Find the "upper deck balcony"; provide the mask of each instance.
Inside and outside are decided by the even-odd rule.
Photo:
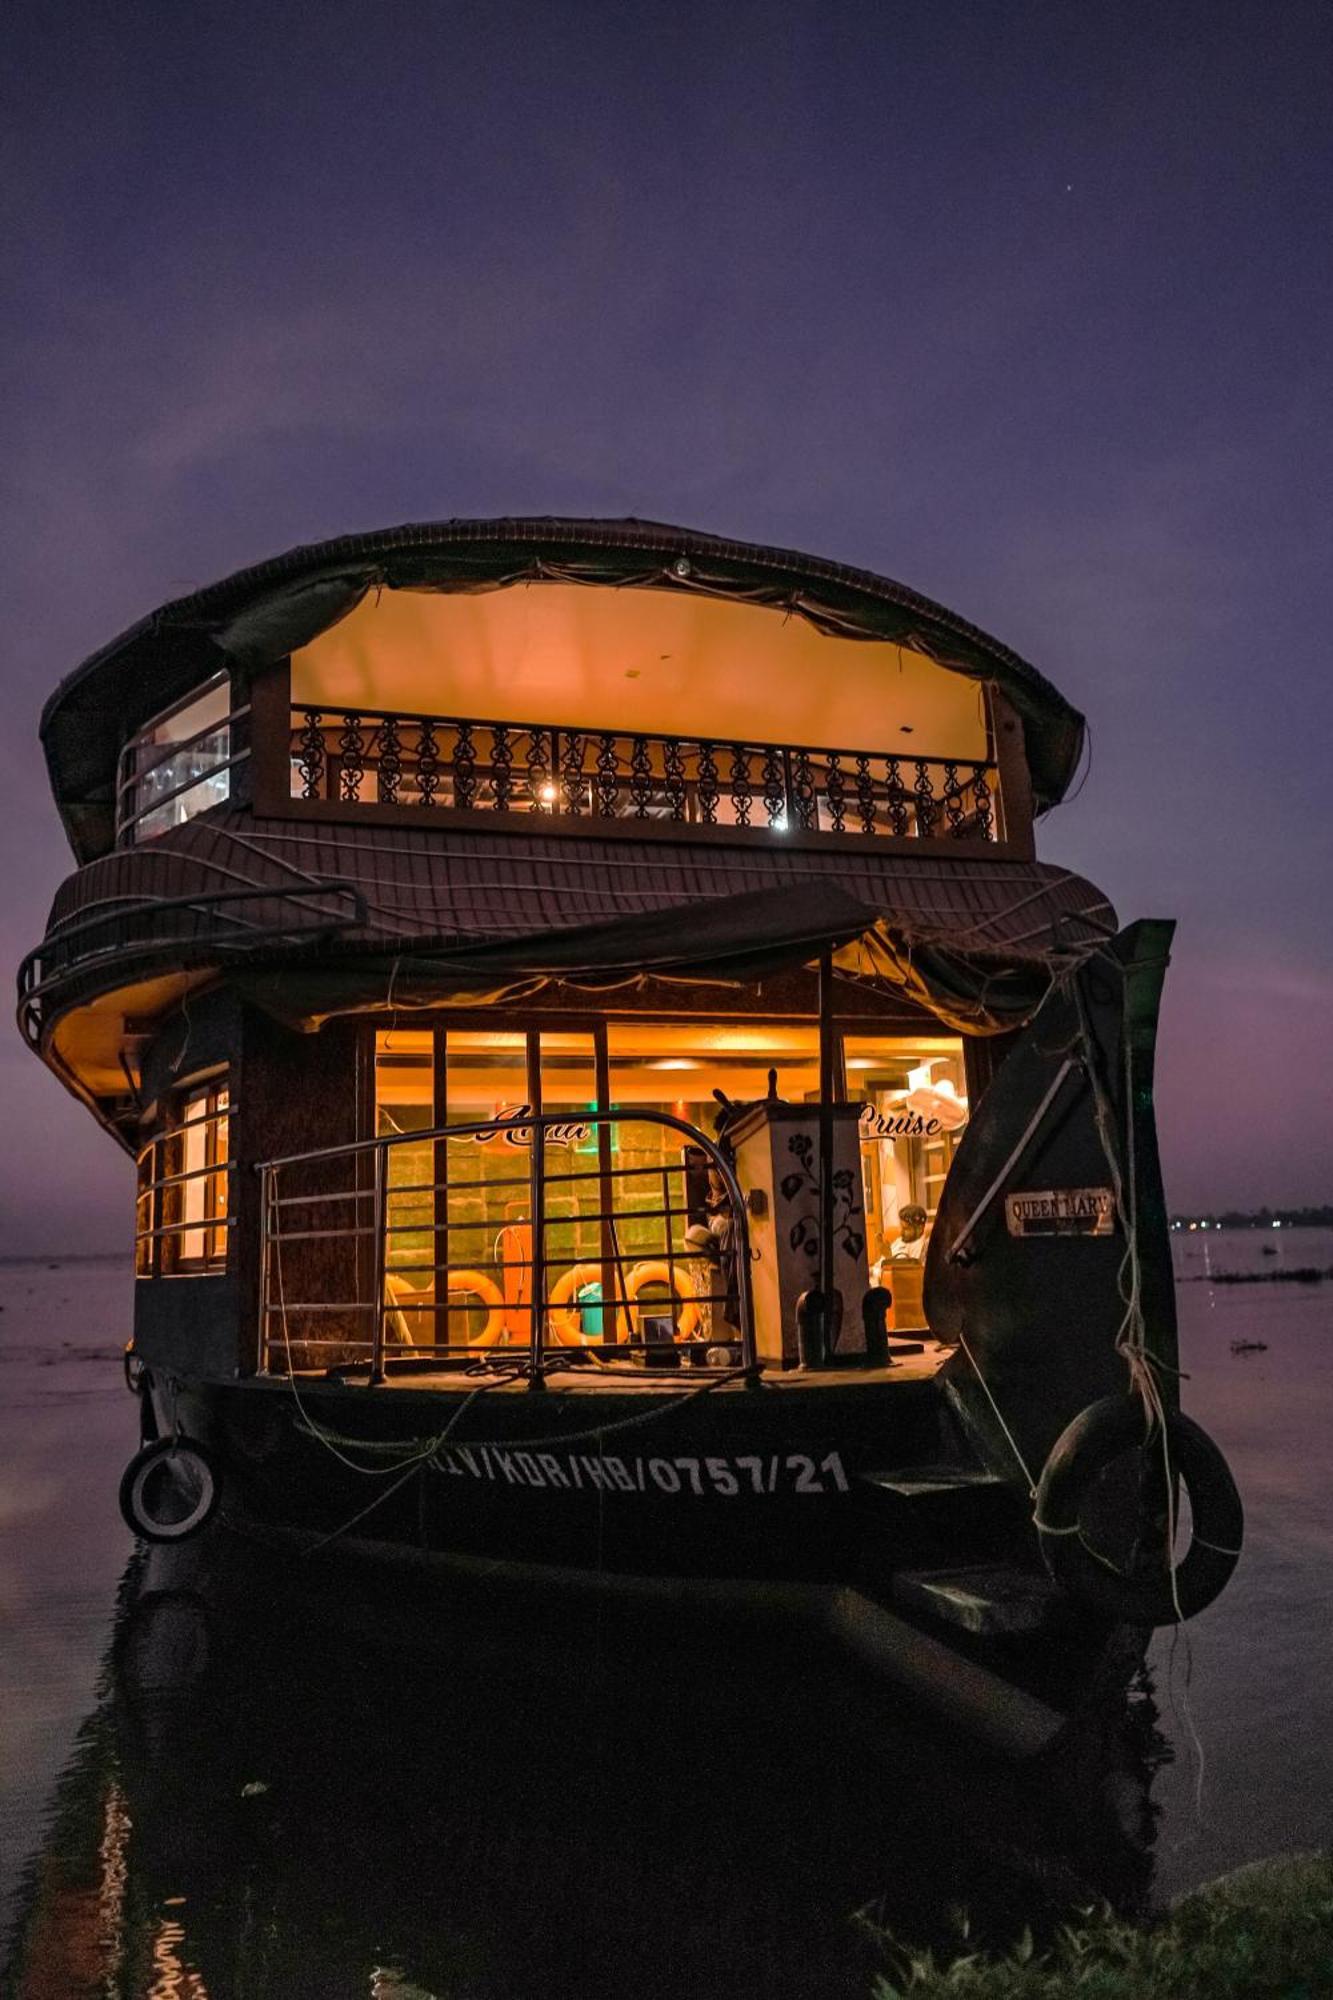
[[[80,866],[58,893],[45,939],[22,968],[22,1015],[29,1040],[45,1049],[64,1020],[65,1058],[102,1088],[121,1085],[120,1019],[151,1016],[180,982],[288,951],[459,951],[679,912],[682,953],[719,898],[764,897],[769,927],[793,901],[840,894],[907,934],[998,958],[1041,954],[1051,921],[1088,908],[1094,892],[1034,863],[1032,819],[1064,794],[1082,746],[1083,720],[1041,675],[991,637],[901,585],[829,562],[642,522],[509,521],[428,523],[296,550],[162,608],[84,663],[48,702],[41,729],[57,802]],[[96,1026],[97,1050],[75,1056],[73,1037]]]
[[[492,832],[506,821],[603,833],[799,842],[808,837],[968,843],[1028,852],[1031,801],[1017,718],[998,685],[959,674],[903,642],[830,634],[803,616],[707,595],[546,582],[478,593],[368,592],[347,615],[263,669],[218,676],[172,711],[153,717],[122,747],[116,806],[116,843],[135,846],[219,803],[251,803],[262,815],[455,823],[484,815]]]
[[[445,815],[582,831],[763,844],[946,842],[956,850],[1031,856],[1031,818],[1061,797],[1081,748],[1083,720],[1035,670],[987,635],[901,585],[832,563],[641,522],[504,521],[427,524],[297,550],[163,608],[84,663],[48,703],[42,730],[57,800],[80,861],[149,841],[189,818],[220,809],[310,819],[411,815],[437,825]]]

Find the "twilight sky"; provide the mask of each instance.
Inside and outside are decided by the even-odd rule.
[[[5,288],[0,327],[4,590],[0,958],[8,982],[69,862],[35,746],[40,703],[79,658],[160,601],[300,541],[412,519],[502,513],[642,514],[863,563],[936,596],[1026,654],[1092,719],[1094,756],[1082,794],[1042,823],[1040,852],[1091,874],[1122,912],[1180,919],[1163,1025],[1159,1103],[1168,1196],[1175,1207],[1333,1200],[1333,709],[1328,664],[1333,336],[1333,12],[1323,0],[770,0],[639,8],[593,0],[42,3],[10,17],[0,89]],[[10,1032],[0,1043],[0,1250],[125,1248],[133,1225],[126,1163]]]

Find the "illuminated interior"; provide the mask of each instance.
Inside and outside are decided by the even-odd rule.
[[[151,838],[227,800],[230,790],[231,736],[229,717],[231,694],[229,678],[225,674],[157,718],[130,740],[122,753],[117,798],[117,827],[120,840],[136,842]]]
[[[988,754],[984,695],[979,683],[891,642],[826,637],[801,615],[684,592],[541,583],[475,594],[393,590],[369,594],[355,610],[292,657],[292,696],[296,706],[370,708],[517,723],[765,739],[825,747],[851,747],[978,760]]]
[[[484,1124],[478,1134],[390,1149],[385,1292],[403,1345],[527,1342],[531,1312],[532,1226],[532,1135],[524,1113],[570,1114],[545,1140],[546,1263],[556,1283],[586,1299],[584,1329],[602,1340],[634,1339],[648,1309],[688,1317],[697,1337],[729,1337],[713,1279],[692,1255],[686,1231],[705,1222],[700,1161],[690,1162],[688,1142],[671,1128],[631,1121],[635,1109],[665,1112],[711,1136],[716,1126],[719,1093],[736,1104],[768,1096],[772,1070],[777,1094],[789,1102],[818,1101],[818,1030],[814,1024],[630,1020],[559,1029],[396,1028],[376,1033],[376,1129],[382,1137],[441,1125]],[[961,1040],[948,1035],[876,1036],[849,1033],[840,1040],[844,1096],[862,1103],[862,1158],[869,1276],[894,1292],[896,1327],[920,1325],[920,1262],[967,1110]],[[600,1129],[585,1119],[596,1109],[624,1110],[627,1120]],[[614,1313],[604,1304],[609,1284],[618,1288]]]
[[[230,1092],[225,1072],[170,1094],[153,1121],[155,1128],[137,1157],[135,1274],[141,1277],[198,1275],[226,1268],[229,1228]]]

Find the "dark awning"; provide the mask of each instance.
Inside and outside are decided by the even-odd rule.
[[[610,925],[432,952],[415,950],[389,957],[368,953],[330,965],[291,965],[243,975],[232,982],[253,1003],[290,1026],[311,1030],[341,1013],[516,1002],[554,984],[601,993],[649,979],[666,984],[743,984],[809,965],[829,949],[838,975],[889,987],[963,1033],[997,1033],[1026,1021],[1047,993],[1055,963],[1001,964],[938,947],[915,947],[884,919],[840,892],[805,888],[779,900],[766,892],[678,906]],[[1065,955],[1072,964],[1102,938],[1087,936]]]
[[[246,976],[237,982],[246,997],[289,1025],[310,1028],[340,1012],[512,1001],[554,984],[601,992],[647,979],[701,983],[740,983],[762,979],[811,961],[828,948],[844,945],[874,926],[874,914],[841,891],[804,888],[779,899],[766,890],[653,910],[602,925],[573,927],[488,942],[483,939],[435,951],[418,948],[389,957],[372,953],[318,967],[284,967]]]
[[[747,842],[463,832],[276,819],[233,813],[197,818],[141,847],[109,854],[69,879],[57,897],[47,941],[105,912],[88,937],[111,983],[124,983],[133,962],[226,965],[259,1004],[302,1026],[350,1009],[490,1000],[553,982],[601,988],[639,978],[747,981],[806,964],[830,947],[840,974],[890,987],[967,1032],[993,1032],[1027,1016],[1058,968],[1116,932],[1115,914],[1105,896],[1077,875],[1036,861],[994,860],[977,853],[910,855],[877,852],[872,843],[796,848],[768,839]],[[196,897],[199,903],[164,931],[161,904]],[[337,961],[321,947],[336,935]],[[209,896],[227,895],[212,918]],[[348,920],[353,901],[365,916]]]

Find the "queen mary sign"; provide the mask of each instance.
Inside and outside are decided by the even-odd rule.
[[[1114,1196],[1111,1188],[1080,1188],[1012,1193],[1006,1197],[1006,1216],[1009,1233],[1013,1236],[1111,1236],[1115,1226]]]

